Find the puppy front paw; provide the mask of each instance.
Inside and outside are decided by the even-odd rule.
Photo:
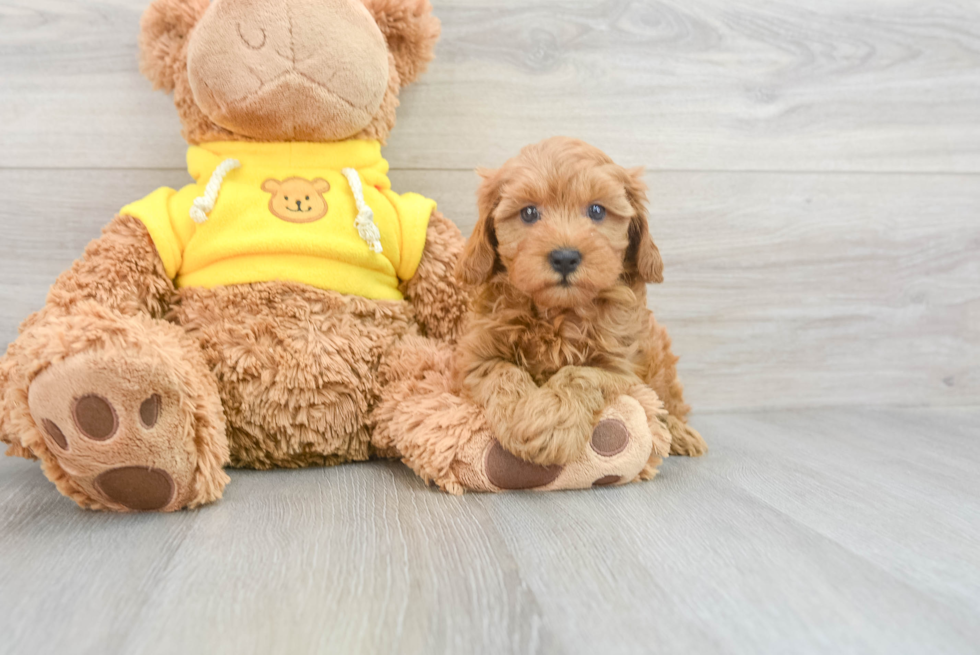
[[[563,465],[581,456],[589,440],[591,426],[587,423],[580,425],[561,425],[547,431],[535,433],[528,433],[518,429],[511,431],[511,438],[503,440],[502,444],[514,454],[526,461],[544,466]]]
[[[631,389],[642,382],[635,376],[607,371],[596,367],[570,366],[563,367],[549,379],[545,386],[565,395],[571,400],[586,406],[592,411],[597,413],[623,394],[629,393]]]
[[[487,420],[493,432],[507,450],[525,461],[543,465],[563,464],[581,453],[592,427],[591,422],[594,411],[571,398],[564,392],[546,386],[538,389],[511,406],[490,405],[487,409]]]

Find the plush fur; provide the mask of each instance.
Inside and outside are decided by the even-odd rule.
[[[675,433],[697,437],[683,422],[684,406],[666,336],[638,306],[643,281],[659,277],[659,258],[639,219],[606,238],[625,263],[621,284],[600,288],[613,270],[597,266],[580,288],[606,309],[579,316],[571,308],[590,304],[570,291],[531,290],[536,300],[566,302],[566,319],[552,317],[531,331],[544,340],[526,348],[542,365],[530,380],[555,397],[535,408],[569,412],[562,422],[593,435],[568,440],[547,438],[537,448],[500,404],[513,390],[502,384],[489,412],[465,395],[454,370],[454,345],[466,321],[472,291],[454,277],[465,243],[456,225],[435,211],[429,220],[424,251],[415,276],[400,285],[405,301],[376,301],[292,283],[270,282],[213,288],[175,288],[143,223],[119,214],[52,287],[46,305],[23,323],[20,335],[0,361],[0,440],[8,444],[7,454],[40,459],[43,470],[61,492],[86,508],[120,511],[189,509],[219,499],[228,480],[224,465],[260,468],[327,465],[379,456],[400,457],[421,476],[452,492],[517,488],[561,489],[624,483],[650,475]],[[426,0],[203,0],[153,0],[142,21],[141,68],[156,87],[172,91],[187,141],[365,138],[385,140],[394,123],[399,89],[419,76],[431,58],[439,27]],[[510,313],[527,315],[534,307],[503,283],[507,262],[517,263],[495,239],[505,231],[484,218],[471,246],[464,277],[485,275],[471,326],[477,326],[491,298],[513,295]],[[238,104],[232,111],[213,99],[200,103],[194,90],[227,64],[263,62],[262,80],[290,51],[291,66],[275,84],[293,84],[303,102],[292,106],[267,88],[251,91],[240,69],[214,87]],[[352,46],[383,42],[385,51],[371,62],[376,74],[388,60],[383,95],[379,75],[357,76],[356,59],[338,59],[335,81],[330,72],[334,43],[318,52],[317,30],[303,30],[303,19],[320,26],[350,19]],[[372,116],[339,110],[334,93],[368,93],[371,83],[382,97],[371,102]],[[551,376],[557,362],[591,363],[596,344],[604,347],[608,379],[579,366]],[[651,390],[626,370],[633,360],[674,414],[668,416]],[[642,204],[642,186],[630,177],[622,181],[629,206]],[[295,75],[306,53],[320,63],[307,82]],[[624,340],[648,320],[648,345],[635,348]],[[248,22],[265,12],[278,17],[265,32]],[[517,459],[514,452],[528,459],[566,461],[559,467],[544,467]],[[240,17],[244,23],[231,32],[220,17]],[[485,188],[480,207],[499,205]]]
[[[487,421],[505,448],[527,460],[541,464],[564,464],[582,455],[598,413],[615,398],[647,383],[656,391],[675,420],[670,424],[678,435],[674,453],[699,454],[705,450],[700,437],[683,423],[687,412],[667,336],[646,306],[645,283],[662,281],[663,263],[658,249],[650,236],[646,210],[646,190],[640,169],[625,170],[593,146],[574,139],[556,138],[528,147],[497,171],[486,172],[479,193],[480,217],[457,269],[460,279],[479,286],[471,318],[458,346],[458,368],[464,392],[486,410]],[[567,275],[554,269],[548,257],[562,250],[575,250],[581,262]],[[637,398],[651,417],[657,416],[660,400],[641,391]],[[598,206],[603,214],[597,221],[586,214],[591,206]],[[525,211],[533,211],[534,223],[521,219]]]
[[[252,141],[273,140],[291,136],[275,134],[276,118],[274,111],[266,112],[266,120],[257,127],[258,133],[250,134],[220,126],[197,103],[191,83],[188,62],[188,51],[195,27],[210,7],[209,0],[154,0],[143,16],[141,23],[140,50],[140,69],[157,88],[173,93],[175,104],[183,126],[183,136],[189,144],[198,144],[211,141]],[[440,30],[440,22],[431,12],[431,6],[427,0],[366,0],[363,4],[374,18],[388,46],[388,81],[379,106],[366,124],[349,134],[336,134],[331,137],[336,139],[349,138],[378,139],[384,144],[394,125],[400,89],[414,81],[422,74],[433,57]],[[349,69],[347,78],[357,80],[358,72]],[[323,0],[303,0],[303,2],[323,2]],[[344,0],[350,5],[360,0]],[[270,107],[278,106],[276,102],[269,102]],[[329,0],[334,5],[339,0]],[[287,124],[295,122],[290,118]]]
[[[207,369],[197,344],[177,327],[142,314],[126,317],[95,301],[78,302],[70,314],[51,312],[10,346],[6,359],[12,373],[4,399],[3,437],[40,458],[44,472],[61,492],[86,508],[125,510],[98,493],[93,484],[97,474],[120,465],[164,465],[179,485],[175,497],[160,509],[171,510],[200,505],[220,498],[228,478],[221,468],[228,458],[225,423],[214,378]],[[102,445],[78,436],[70,418],[45,412],[69,438],[69,448],[60,448],[31,414],[37,393],[49,391],[43,387],[65,388],[69,393],[86,381],[90,389],[109,397],[115,407],[131,409],[130,417],[135,417],[140,402],[158,392],[166,395],[169,418],[161,422],[172,427],[160,440],[146,441],[138,429],[126,429],[127,415],[120,415],[121,432]],[[75,278],[71,271],[62,278]]]
[[[10,445],[7,454],[37,458],[60,491],[83,507],[108,510],[155,509],[169,511],[217,500],[227,482],[223,465],[263,468],[334,464],[398,451],[372,442],[372,429],[382,420],[373,414],[385,390],[379,376],[389,352],[446,345],[455,339],[469,299],[452,274],[465,241],[455,225],[436,211],[430,219],[425,249],[416,276],[400,285],[406,301],[374,301],[291,283],[275,282],[214,288],[175,289],[143,224],[130,216],[118,215],[52,287],[45,307],[24,321],[20,335],[0,361],[0,440]],[[187,141],[287,139],[298,135],[267,117],[279,108],[275,97],[245,103],[265,118],[261,130],[224,128],[197,103],[188,72],[207,73],[205,64],[188,65],[188,50],[202,21],[210,16],[210,29],[224,35],[214,12],[230,12],[245,20],[287,6],[291,30],[304,11],[312,24],[346,20],[383,46],[384,94],[371,115],[352,127],[314,98],[304,105],[315,121],[340,129],[329,138],[386,138],[394,123],[399,88],[417,78],[431,58],[440,27],[427,2],[414,0],[361,3],[346,0],[155,0],[143,15],[140,66],[155,87],[172,91]],[[110,438],[92,434],[91,423],[79,418],[79,398],[94,396],[113,422]],[[363,83],[350,63],[333,72],[348,91]],[[106,490],[129,491],[134,479],[154,493],[116,498]],[[315,75],[330,80],[332,56],[327,51]],[[322,40],[310,32],[305,44],[290,38],[292,48],[318,48]],[[122,469],[126,475],[112,480],[101,474]],[[221,48],[244,48],[234,38]],[[385,396],[391,402],[409,401],[408,397]],[[209,46],[205,31],[196,45]]]

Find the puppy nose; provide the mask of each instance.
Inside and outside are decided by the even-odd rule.
[[[580,265],[582,260],[582,256],[580,251],[573,249],[562,249],[552,251],[549,256],[550,263],[552,268],[563,276],[566,276],[574,272]]]

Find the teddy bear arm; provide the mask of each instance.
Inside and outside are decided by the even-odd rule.
[[[434,211],[428,224],[425,248],[416,274],[409,280],[402,283],[402,292],[414,306],[417,319],[425,335],[436,339],[452,341],[456,340],[469,303],[469,290],[458,283],[453,272],[466,242],[457,226],[438,211]]]
[[[44,365],[39,361],[26,361],[22,353],[25,345],[34,341],[34,334],[45,334],[45,326],[75,315],[88,314],[93,303],[128,316],[140,314],[162,319],[174,294],[173,282],[166,275],[162,262],[146,229],[137,219],[127,216],[118,216],[104,228],[102,236],[88,245],[83,256],[58,278],[49,291],[46,306],[25,320],[20,329],[20,335],[0,361],[0,442],[9,444],[8,455],[31,457],[30,451],[22,446],[12,408],[26,406],[25,366],[32,369]]]
[[[149,234],[142,222],[130,216],[119,215],[104,228],[102,236],[88,244],[82,257],[57,279],[49,293],[45,310],[58,310],[69,314],[78,303],[92,301],[125,315],[147,314],[154,318],[164,318],[175,293],[174,284],[165,271],[163,263]]]

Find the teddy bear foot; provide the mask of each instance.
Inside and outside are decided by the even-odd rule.
[[[529,490],[546,491],[622,485],[643,477],[648,478],[660,460],[654,450],[669,442],[670,437],[665,426],[656,420],[651,430],[646,413],[638,401],[630,396],[621,396],[603,411],[594,429],[588,446],[580,457],[564,466],[543,466],[524,461],[503,448],[500,443],[486,432],[484,440],[472,440],[458,456],[453,468],[455,482],[465,490],[482,491]],[[458,491],[450,486],[449,491]]]
[[[188,382],[155,358],[122,351],[110,354],[100,351],[81,353],[52,364],[31,383],[28,395],[30,413],[54,462],[46,461],[45,473],[83,507],[121,511],[172,511],[216,499],[228,480],[218,461],[201,456],[196,441],[201,435],[194,400],[180,389]]]

